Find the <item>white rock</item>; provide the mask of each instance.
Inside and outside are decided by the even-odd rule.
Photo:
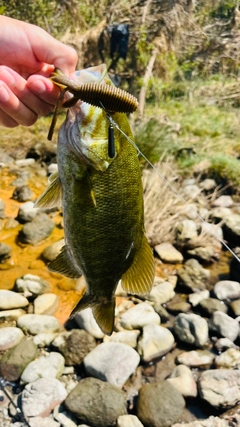
[[[40,417],[32,417],[28,419],[28,424],[29,422],[30,427],[60,427],[60,423],[56,421],[49,417],[44,418]],[[19,423],[15,423],[11,426],[13,427],[24,427],[27,425],[24,423],[20,423],[20,425],[18,426],[17,424]]]
[[[174,343],[174,338],[172,333],[168,329],[156,324],[148,324],[143,327],[143,335],[138,344],[138,352],[142,358],[145,362],[149,362],[153,359],[164,355],[169,352],[172,348]]]
[[[0,290],[0,309],[2,310],[6,310],[25,307],[29,304],[28,299],[23,296],[13,291],[7,290]]]
[[[122,387],[130,376],[132,375],[140,362],[140,358],[137,352],[129,346],[121,343],[109,342],[107,343],[102,343],[93,349],[84,359],[84,365],[87,372],[90,375],[100,379],[118,387]]]
[[[0,312],[0,321],[4,319],[5,320],[9,321],[12,320],[16,320],[21,316],[27,313],[26,312],[26,311],[22,309],[13,309],[9,310],[5,310]]]
[[[85,330],[91,335],[96,338],[101,339],[104,337],[104,333],[102,331],[99,327],[92,313],[92,309],[90,308],[86,308],[88,309],[83,310],[75,315],[74,319],[80,328]]]
[[[240,369],[240,353],[239,349],[234,348],[230,348],[228,349],[215,358],[215,363],[218,368],[222,368],[235,369]]]
[[[64,401],[67,395],[66,390],[64,386],[59,380],[52,378],[41,378],[26,385],[26,386],[22,393],[22,408],[23,412],[26,417],[35,417],[33,416],[47,417],[50,413],[54,407],[58,405]]]
[[[47,261],[52,261],[60,254],[61,250],[65,243],[65,241],[66,240],[62,239],[45,248],[42,253],[42,257]]]
[[[65,361],[63,356],[60,353],[54,352],[49,353],[49,354],[41,356],[35,360],[29,363],[23,372],[21,376],[21,383],[26,384],[34,381],[40,378],[56,378],[60,377],[64,369],[64,365]]]
[[[187,220],[182,220],[178,225],[176,229],[177,233],[177,239],[182,242],[188,241],[188,240],[196,238],[198,234],[197,230],[197,226],[195,222],[192,220],[191,220],[185,219]]]
[[[160,318],[158,314],[156,313],[151,305],[145,302],[138,304],[131,308],[126,312],[122,314],[119,320],[121,326],[126,329],[132,330],[141,328],[149,323],[155,323],[159,325],[160,323]]]
[[[28,295],[32,295],[36,296],[42,294],[48,290],[50,289],[50,285],[45,280],[38,276],[30,274],[27,274],[23,276],[23,277],[16,280],[16,289],[20,292],[27,293]]]
[[[137,344],[137,340],[140,333],[140,331],[138,330],[132,330],[128,331],[126,330],[115,333],[117,332],[115,332],[110,336],[104,336],[104,342],[110,342],[108,341],[115,342],[119,342],[128,345],[133,348],[136,348]]]
[[[202,347],[206,343],[208,339],[208,325],[206,320],[200,316],[196,314],[189,314],[181,313],[176,316],[174,323],[174,330],[180,340],[189,344],[193,344],[198,347]]]
[[[218,333],[219,334],[223,337],[228,338],[232,341],[234,342],[238,336],[239,332],[239,324],[237,320],[220,311],[217,311],[212,314],[211,320],[210,318],[209,322],[209,326],[213,331]]]
[[[0,329],[0,351],[6,350],[13,347],[19,343],[24,336],[22,330],[16,327],[5,327]]]
[[[194,307],[199,304],[199,302],[205,299],[209,298],[210,294],[211,293],[207,290],[203,290],[203,291],[193,293],[189,295],[189,301]]]
[[[232,421],[234,422],[235,426],[238,427],[240,424],[239,425],[240,419],[240,415],[239,417],[237,413],[236,415],[228,417],[224,419],[217,417],[211,416],[208,418],[204,420],[200,420],[194,421],[187,423],[176,423],[171,426],[173,427],[231,427],[232,425]]]
[[[58,333],[58,332],[54,333],[41,333],[34,336],[33,339],[34,343],[39,347],[45,347],[50,345],[53,340],[57,337]]]
[[[240,283],[235,281],[226,280],[222,280],[222,281],[217,282],[214,287],[214,292],[217,298],[221,300],[230,299],[235,299],[240,298]]]
[[[27,314],[22,316],[17,320],[17,326],[21,328],[21,329],[25,329],[32,335],[36,335],[40,333],[58,332],[61,328],[61,326],[58,320],[52,316],[46,315],[31,314]]]
[[[20,207],[18,212],[18,216],[17,219],[21,219],[21,221],[25,222],[32,221],[36,216],[39,211],[38,209],[34,207],[34,203],[31,201],[30,201],[23,203]]]
[[[234,406],[240,399],[240,370],[222,369],[216,369],[214,370],[208,370],[203,372],[200,377],[199,382],[199,389],[201,397],[208,402],[213,406],[217,408],[229,408]]]
[[[34,300],[34,313],[36,314],[40,314],[53,315],[56,311],[59,305],[59,300],[58,296],[52,293],[48,293],[40,295]]]
[[[222,195],[213,201],[212,206],[217,207],[223,207],[227,208],[231,207],[234,203],[232,197],[228,195]]]
[[[215,359],[215,355],[207,350],[194,350],[190,351],[187,351],[180,354],[177,358],[178,363],[183,364],[187,366],[194,367],[203,367],[207,365],[211,365]]]
[[[73,420],[71,416],[71,414],[66,411],[60,411],[60,405],[54,408],[54,419],[60,422],[61,426],[62,427],[77,427],[76,423]]]
[[[192,374],[191,370],[186,366],[184,365],[178,365],[173,371],[170,378],[166,380],[171,383],[184,397],[196,397],[197,395],[197,386]]]
[[[179,251],[170,243],[161,243],[154,248],[163,262],[176,263],[181,263],[183,260],[183,256],[180,251]]]
[[[163,304],[171,300],[175,295],[174,286],[170,283],[167,281],[165,281],[153,287],[147,299],[154,302],[159,304]]]
[[[51,163],[47,168],[47,170],[48,174],[52,174],[58,172],[58,164],[56,163]]]
[[[26,158],[24,159],[19,159],[15,160],[15,164],[18,166],[23,167],[35,164],[35,159],[33,158]]]
[[[137,417],[133,415],[128,415],[128,414],[126,415],[122,415],[117,418],[117,427],[144,427],[143,425]]]

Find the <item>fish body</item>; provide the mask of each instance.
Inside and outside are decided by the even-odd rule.
[[[71,314],[90,306],[97,322],[104,333],[111,334],[114,326],[115,292],[118,282],[122,278],[122,286],[128,293],[145,294],[150,292],[154,276],[154,258],[144,233],[143,193],[139,163],[136,150],[126,137],[133,138],[126,114],[116,112],[112,114],[112,118],[125,135],[121,133],[118,128],[114,128],[115,154],[113,158],[109,158],[108,145],[109,119],[104,109],[80,101],[68,110],[67,117],[60,129],[58,140],[58,175],[51,178],[50,186],[37,202],[38,207],[57,204],[61,195],[66,244],[59,256],[49,264],[49,269],[73,278],[79,277],[83,274],[86,281],[86,293]],[[107,75],[103,81],[108,81]],[[98,71],[100,67],[93,67]]]

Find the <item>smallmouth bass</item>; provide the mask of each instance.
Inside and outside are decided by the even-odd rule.
[[[113,157],[109,157],[108,144],[109,118],[103,109],[78,100],[76,104],[68,110],[66,119],[60,129],[58,139],[58,173],[50,177],[50,185],[37,201],[36,206],[42,208],[62,205],[65,237],[66,244],[57,258],[48,265],[49,270],[59,273],[71,278],[79,278],[83,273],[86,283],[86,292],[73,311],[71,315],[90,306],[97,322],[104,333],[110,335],[114,328],[115,300],[114,294],[120,278],[125,291],[132,294],[147,294],[151,290],[155,274],[154,257],[144,233],[143,195],[139,163],[136,149],[118,129],[114,128],[115,150]],[[112,85],[106,71],[106,66],[103,64],[99,66],[76,72],[75,79],[80,85],[92,81]],[[126,113],[110,113],[114,121],[127,136],[132,139],[132,135]]]

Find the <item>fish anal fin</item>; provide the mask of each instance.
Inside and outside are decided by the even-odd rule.
[[[144,234],[140,250],[136,253],[131,265],[127,271],[123,275],[121,279],[121,283],[123,288],[127,293],[134,294],[144,295],[149,294],[152,288],[155,275],[155,263],[154,259],[153,252],[149,244],[145,235]]]
[[[42,195],[39,197],[35,203],[35,207],[40,208],[50,208],[57,207],[61,205],[62,193],[62,189],[58,174],[57,173],[53,175],[49,178],[50,185],[49,183],[49,185]]]
[[[73,264],[68,254],[66,246],[63,246],[63,247],[59,255],[52,261],[48,264],[48,268],[49,270],[63,275],[67,277],[75,279],[81,277],[81,273],[79,269],[78,271]]]
[[[97,300],[93,296],[89,294],[85,294],[71,313],[71,318],[78,312],[89,307],[93,308],[92,309],[93,315],[95,319],[103,333],[107,335],[111,335],[113,331],[114,326],[115,314],[115,298],[109,301],[106,301],[102,299]]]

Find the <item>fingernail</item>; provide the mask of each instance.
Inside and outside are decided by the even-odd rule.
[[[34,92],[34,93],[41,94],[45,92],[46,92],[46,87],[44,83],[40,80],[36,80],[28,83],[28,88]]]
[[[8,101],[10,97],[9,93],[5,87],[3,86],[1,87],[0,88],[0,102],[3,102],[4,103]]]

